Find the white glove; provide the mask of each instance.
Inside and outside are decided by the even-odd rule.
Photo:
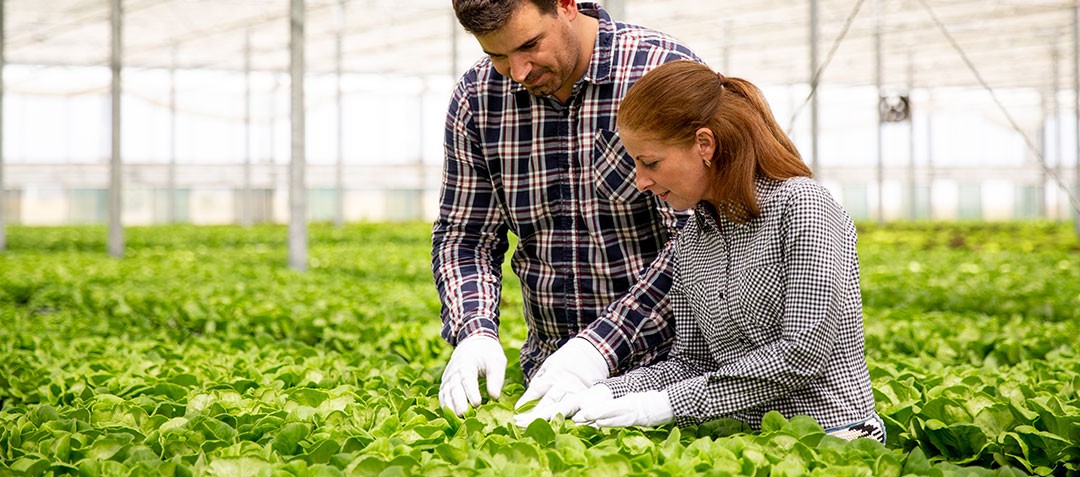
[[[519,408],[526,403],[535,399],[541,399],[535,408],[547,408],[552,404],[559,401],[568,394],[583,391],[599,381],[608,377],[608,362],[591,343],[582,338],[573,338],[546,359],[532,379],[530,385],[515,405],[515,408]]]
[[[513,416],[518,427],[526,427],[536,419],[550,420],[558,414],[570,419],[581,407],[594,406],[613,400],[612,393],[608,387],[602,384],[598,384],[583,391],[569,394],[560,401],[552,403],[542,408],[538,406],[531,411]]]
[[[490,399],[499,399],[503,385],[507,361],[505,354],[498,340],[485,335],[468,337],[458,343],[443,373],[439,394],[440,406],[448,407],[458,416],[463,415],[470,406],[475,407],[481,405],[481,398],[478,377],[487,376],[487,391]]]
[[[572,419],[576,422],[601,427],[654,426],[670,423],[674,418],[673,410],[668,397],[667,391],[650,391],[646,392],[631,393],[619,398],[593,404],[584,404]]]

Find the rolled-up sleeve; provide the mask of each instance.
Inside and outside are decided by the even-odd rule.
[[[852,268],[845,258],[849,255],[839,249],[844,240],[843,214],[820,188],[803,188],[788,198],[780,226],[785,274],[782,281],[771,285],[782,288],[783,303],[778,338],[753,349],[739,358],[703,375],[671,385],[668,389],[678,425],[686,425],[730,415],[738,411],[757,407],[806,386],[821,374],[834,350],[843,301],[848,299],[846,290]]]
[[[613,374],[627,368],[652,362],[670,348],[674,334],[673,317],[667,296],[671,288],[673,272],[673,258],[672,251],[677,241],[676,228],[680,216],[670,212],[664,219],[669,229],[671,238],[628,293],[614,302],[606,309],[605,313],[584,330],[579,336],[588,340],[608,359],[609,371]]]
[[[706,340],[695,322],[688,297],[678,286],[672,286],[668,299],[676,320],[675,331],[677,336],[667,359],[653,365],[634,369],[625,374],[601,382],[611,390],[615,398],[629,393],[665,389],[673,384],[703,375],[711,366],[711,358]]]
[[[442,337],[452,345],[469,336],[480,334],[498,337],[499,310],[503,257],[508,247],[507,228],[489,175],[486,170],[478,133],[475,128],[467,99],[468,82],[461,81],[453,94],[446,118],[444,145],[445,158],[438,214],[432,233],[432,271],[441,302]]]

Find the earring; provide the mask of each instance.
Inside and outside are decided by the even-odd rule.
[[[702,158],[707,168],[711,168],[711,160],[706,158],[703,155]]]

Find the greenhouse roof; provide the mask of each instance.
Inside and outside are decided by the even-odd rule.
[[[969,64],[993,87],[1027,87],[1049,92],[1055,83],[1062,89],[1072,89],[1074,0],[819,0],[818,5],[820,63],[837,47],[821,80],[823,84],[873,84],[875,80],[875,35],[880,31],[884,84],[895,86],[971,87],[980,85]],[[289,56],[288,0],[124,0],[124,67],[243,70],[247,63],[255,71],[287,71]],[[313,72],[335,72],[337,32],[342,31],[342,70],[347,72],[413,76],[458,74],[481,54],[474,41],[456,26],[448,0],[307,0],[307,66]],[[606,3],[625,20],[663,30],[687,42],[715,68],[762,83],[787,84],[807,83],[809,74],[810,2],[726,0],[626,0]],[[109,0],[14,0],[6,2],[6,58],[9,65],[86,66],[109,64]]]

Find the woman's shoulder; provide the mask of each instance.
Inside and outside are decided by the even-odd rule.
[[[781,203],[802,202],[802,201],[836,203],[832,193],[817,181],[809,177],[792,177],[791,179],[777,180],[771,181],[774,183],[773,190],[774,199],[779,199]]]
[[[809,177],[796,177],[784,180],[773,181],[772,191],[769,197],[761,199],[761,207],[763,214],[769,211],[779,217],[783,217],[787,220],[792,220],[796,217],[813,216],[821,216],[844,222],[849,222],[850,218],[839,202],[835,199],[830,191],[815,180]]]
[[[770,203],[781,204],[788,204],[802,201],[835,203],[830,192],[815,180],[809,177],[794,177],[782,180],[759,179],[757,184],[759,200],[762,205]]]

